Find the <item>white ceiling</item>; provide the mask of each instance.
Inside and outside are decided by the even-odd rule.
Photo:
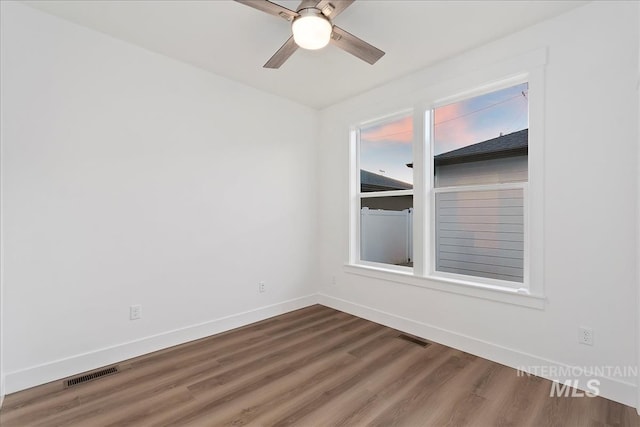
[[[385,56],[372,66],[330,45],[319,51],[305,51],[300,49],[278,70],[263,69],[262,66],[290,35],[289,23],[283,20],[230,0],[190,1],[143,0],[139,1],[55,1],[26,1],[34,7],[212,72],[315,108],[322,108],[434,63],[582,5],[583,1],[439,1],[363,0],[357,1],[336,18],[334,23],[386,52]],[[298,1],[285,0],[277,2],[291,9],[296,9]]]

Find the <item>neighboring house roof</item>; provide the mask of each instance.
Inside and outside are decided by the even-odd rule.
[[[360,172],[361,192],[385,191],[396,190],[405,190],[414,188],[411,184],[405,182],[390,178],[361,169]]]
[[[485,160],[517,156],[528,154],[528,129],[524,129],[519,131],[481,142],[435,156],[434,161],[436,166]]]
[[[434,157],[434,164],[438,166],[459,163],[463,163],[524,155],[528,155],[528,128],[522,130],[471,145],[455,150],[440,154]],[[413,167],[413,162],[406,165],[411,168]]]

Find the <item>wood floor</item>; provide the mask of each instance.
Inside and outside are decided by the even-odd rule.
[[[168,349],[121,363],[119,373],[65,389],[60,381],[7,396],[0,414],[1,426],[230,426],[249,425],[272,426],[442,426],[640,426],[640,419],[634,409],[602,398],[549,397],[551,382],[537,377],[517,376],[516,370],[434,343],[425,347],[398,337],[398,331],[322,306],[312,306],[239,329]]]

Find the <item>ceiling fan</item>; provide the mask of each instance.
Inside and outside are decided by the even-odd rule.
[[[330,42],[334,45],[370,64],[376,62],[386,53],[333,24],[332,20],[356,0],[303,0],[295,11],[289,9],[267,0],[234,0],[238,2],[278,17],[285,19],[291,23],[293,34],[275,54],[265,63],[264,68],[278,69],[299,47],[313,50],[322,48]]]

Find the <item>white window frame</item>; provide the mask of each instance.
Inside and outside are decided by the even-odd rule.
[[[529,83],[527,73],[469,90],[457,95],[438,100],[431,107],[425,111],[425,122],[430,124],[425,143],[428,148],[429,158],[424,167],[429,171],[428,177],[427,190],[430,210],[429,257],[426,264],[427,277],[455,280],[516,290],[523,293],[528,293],[530,284],[529,275],[529,241],[530,231],[528,225],[529,212],[528,191],[528,182],[519,182],[443,187],[436,187],[433,172],[435,154],[434,149],[434,113],[437,108],[525,83]],[[506,190],[509,189],[518,189],[523,191],[524,207],[524,269],[523,282],[515,282],[462,274],[436,271],[436,235],[435,222],[436,196],[440,193],[475,191]],[[528,160],[528,170],[531,165]],[[430,118],[426,119],[427,114]]]
[[[359,212],[360,198],[356,196],[359,186],[359,169],[356,163],[358,158],[355,129],[375,121],[363,121],[351,127],[350,162],[351,167],[350,186],[349,258],[344,267],[344,272],[404,285],[413,286],[544,310],[546,302],[544,291],[544,96],[545,89],[544,75],[547,58],[547,48],[541,48],[484,68],[475,68],[473,73],[443,81],[405,95],[406,105],[412,105],[414,137],[413,156],[414,169],[413,250],[413,271],[402,271],[386,264],[362,263],[357,252],[359,243]],[[434,274],[434,245],[432,241],[435,225],[433,207],[433,186],[431,134],[432,109],[437,106],[450,103],[517,84],[525,81],[529,82],[528,181],[523,187],[525,192],[525,252],[525,282],[518,287],[505,285],[502,281],[480,280],[473,276]],[[400,99],[396,98],[390,103],[398,105]],[[430,129],[429,134],[425,134],[425,129]],[[383,117],[389,118],[392,114]]]
[[[413,109],[404,109],[391,114],[361,123],[351,128],[351,145],[353,151],[351,169],[355,173],[351,181],[355,186],[350,192],[356,196],[352,202],[351,212],[355,214],[351,218],[352,230],[356,232],[354,237],[352,233],[350,252],[350,262],[354,264],[376,268],[384,270],[396,271],[406,273],[413,273],[413,268],[409,267],[363,260],[361,258],[361,216],[360,214],[362,199],[401,196],[409,195],[414,196],[415,187],[411,190],[397,190],[387,191],[365,192],[361,192],[360,171],[360,132],[361,128],[381,124],[405,117],[412,113]]]

